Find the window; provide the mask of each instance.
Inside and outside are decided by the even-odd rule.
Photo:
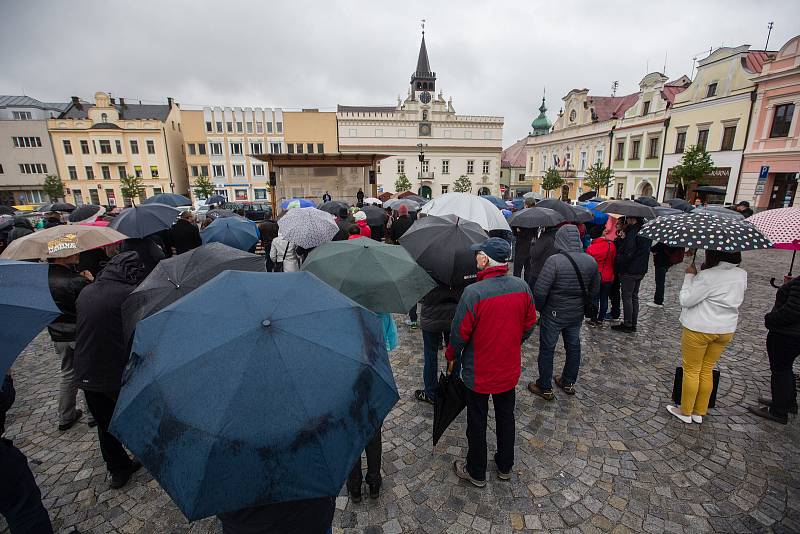
[[[188,151],[189,155],[196,155],[196,148],[194,143],[190,143],[186,145],[188,146]]]
[[[81,149],[81,153],[84,154],[89,154],[89,148],[88,141],[86,140],[81,140],[80,143]]]
[[[14,121],[15,120],[31,120],[31,114],[30,112],[22,111],[13,111],[12,113]]]
[[[714,97],[716,94],[717,87],[717,83],[716,82],[708,85],[706,98]]]
[[[64,153],[68,155],[73,154],[72,148],[70,140],[63,140],[63,143]]]
[[[89,180],[93,180],[94,178],[94,172],[92,166],[85,166],[86,179]]]
[[[273,125],[271,121],[266,123],[267,129],[267,133],[272,133],[273,131]],[[263,131],[263,127],[261,122],[257,122],[257,133],[262,133]]]
[[[624,159],[624,148],[625,144],[624,141],[617,143],[617,147],[616,160],[619,161]]]
[[[643,104],[643,109],[642,113],[643,115],[647,115],[649,113],[650,109],[650,101],[645,101]]]
[[[586,169],[587,155],[586,151],[581,151],[580,156],[580,170],[582,171]]]
[[[223,165],[212,165],[213,176],[216,177],[224,177],[225,175],[225,166]]]
[[[222,155],[223,150],[222,147],[222,143],[218,142],[210,142],[209,144],[210,154],[213,155]]]
[[[296,153],[299,154],[303,154],[303,144],[301,143],[297,143],[295,147],[296,149]]]
[[[292,143],[288,143],[287,146],[287,150],[288,154],[294,154],[294,149],[295,145]]]
[[[99,204],[99,194],[97,190],[95,189],[90,189],[89,191],[91,203],[97,205]]]
[[[101,165],[101,170],[102,176],[104,180],[110,180],[111,178],[110,167],[106,165],[102,166]]]
[[[324,154],[324,144],[322,143],[317,143],[317,153],[320,154]]]
[[[138,178],[142,178],[143,174],[142,173],[142,168],[140,165],[136,165],[135,167],[134,165],[134,175]]]
[[[355,129],[349,129],[349,137],[357,137],[357,130]]]
[[[236,177],[243,177],[245,174],[245,166],[242,164],[236,164],[232,165],[233,175]]]
[[[197,145],[198,153],[201,155],[205,155],[206,153],[206,145],[203,143],[198,143]]]
[[[245,201],[248,199],[247,190],[245,189],[235,189],[234,192],[235,200],[240,201]]]
[[[306,146],[306,153],[311,154],[313,154],[314,150],[314,144],[312,143],[307,143]]]
[[[489,174],[490,170],[490,160],[483,160],[482,165],[482,174]]]
[[[698,131],[697,145],[705,150],[706,148],[708,137],[709,129],[703,129]]]
[[[103,154],[111,154],[111,145],[109,140],[101,140],[99,141],[100,147],[100,153]]]
[[[256,155],[263,154],[263,143],[259,142],[251,142],[250,145],[250,153]]]
[[[231,121],[226,121],[226,129],[228,133],[233,133],[233,122]]]
[[[795,106],[794,104],[782,104],[782,105],[775,106],[774,116],[770,132],[770,138],[784,137],[788,137],[793,117]]]
[[[216,132],[218,133],[222,133],[223,131],[223,123],[220,121],[216,121]]]
[[[603,160],[604,153],[603,149],[599,149],[597,150],[596,151],[596,162],[602,162]]]
[[[115,191],[112,189],[106,189],[105,192],[108,199],[108,204],[111,206],[116,206],[116,202]]]
[[[206,131],[207,133],[211,133],[213,131],[212,128],[212,122],[210,121],[206,121],[205,126],[206,124]]]
[[[631,159],[632,159],[636,160],[640,158],[640,149],[641,141],[639,140],[633,140],[632,142],[631,153]]]
[[[103,123],[107,123],[108,121],[108,116],[106,113],[102,113],[101,116],[101,122]]]
[[[20,148],[30,148],[41,147],[41,139],[38,137],[13,137],[13,143],[15,147]]]
[[[76,180],[78,179],[76,167],[74,166],[68,166],[68,171],[70,180]]]
[[[429,160],[423,160],[421,163],[421,172],[424,173],[428,173],[429,171]]]
[[[155,154],[155,150],[154,141],[152,140],[147,140],[146,143],[147,149],[147,153],[150,154]]]
[[[659,138],[655,137],[649,139],[649,144],[648,157],[649,159],[658,158],[658,154]]]
[[[398,137],[406,137],[406,130],[404,129],[398,129]]]
[[[547,156],[548,155],[544,154],[542,156],[542,163],[541,170],[544,172],[547,168]],[[532,163],[531,166],[531,171],[533,170],[532,167]]]
[[[236,131],[239,133],[243,133],[243,124],[241,121],[237,121],[236,124]]]
[[[681,132],[678,132],[676,136],[676,140],[675,153],[683,153],[685,148],[686,132],[685,131]]]
[[[125,166],[118,166],[118,173],[119,179],[125,179],[127,176],[127,171]]]
[[[47,168],[45,164],[35,163],[26,163],[22,164],[19,164],[20,174],[47,174]]]
[[[733,148],[736,130],[736,126],[726,126],[723,131],[723,135],[721,147],[721,151],[728,151],[733,150]]]
[[[4,172],[4,170],[1,163],[0,166],[0,174],[3,174]]]
[[[197,165],[193,165],[192,167],[191,165],[191,176],[195,177],[199,176],[199,168]]]
[[[467,160],[467,171],[466,169],[467,174],[473,174],[474,172],[474,160]]]
[[[442,194],[447,194],[449,190],[449,184],[442,184],[441,189]]]
[[[472,131],[471,131],[468,130],[464,132],[464,138],[466,138],[471,139],[472,137]]]
[[[247,121],[246,124],[246,130],[248,134],[254,133],[253,132],[253,122],[251,121]]]
[[[150,167],[150,174],[152,178],[158,178],[159,176],[158,166],[152,165]]]
[[[405,160],[403,159],[398,159],[397,162],[397,173],[400,174],[404,174],[405,172]]]
[[[115,140],[115,146],[117,155],[118,154],[122,154],[122,145],[121,140]]]
[[[257,200],[266,200],[267,196],[267,194],[266,196],[267,190],[265,189],[254,189],[254,198]]]
[[[449,160],[442,160],[442,166],[441,170],[442,174],[449,174]]]
[[[240,142],[231,142],[230,145],[230,149],[231,155],[241,155],[243,154],[243,150],[242,143]]]
[[[276,129],[277,133],[283,133],[283,123],[281,122],[276,122]]]
[[[262,177],[264,176],[264,165],[262,164],[254,164],[252,167],[252,172],[253,176],[257,176]]]
[[[279,142],[270,142],[270,153],[273,154],[281,154],[282,152],[282,144]]]
[[[444,131],[443,129],[443,137],[446,138],[450,138],[451,136],[451,132],[449,129],[445,129]]]
[[[375,129],[375,137],[382,137],[383,135],[383,129]]]
[[[131,153],[134,154],[139,154],[138,144],[138,140],[132,140],[130,141],[130,145]]]
[[[203,166],[200,167],[200,174],[203,176],[207,176],[209,175],[208,170],[208,166],[203,165]]]

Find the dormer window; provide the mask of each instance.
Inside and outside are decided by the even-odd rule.
[[[716,82],[708,85],[706,98],[714,97],[716,94],[717,88],[717,84]]]
[[[101,116],[101,122],[103,123],[107,123],[108,121],[108,117],[106,113],[102,113]]]
[[[643,104],[643,109],[642,113],[643,115],[647,115],[649,113],[650,109],[650,101],[645,101]]]

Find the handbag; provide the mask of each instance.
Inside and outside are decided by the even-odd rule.
[[[590,298],[585,286],[582,276],[576,263],[568,254],[562,252],[560,253],[570,261],[578,279],[580,286],[584,303],[584,317],[588,318],[592,318],[596,317],[596,312],[591,298]]]
[[[682,387],[683,369],[679,365],[676,369],[673,386],[672,397],[673,402],[677,405],[681,404]],[[710,409],[715,407],[720,376],[720,372],[717,368],[712,370],[713,387],[708,406]]]
[[[280,262],[276,262],[273,268],[273,272],[284,272],[284,264],[286,256],[290,245],[287,241],[287,244],[284,253]]]

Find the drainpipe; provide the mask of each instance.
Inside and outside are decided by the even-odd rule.
[[[671,117],[667,117],[664,121],[663,131],[662,136],[662,149],[659,166],[658,180],[657,181],[656,196],[658,196],[660,191],[661,178],[663,169],[664,159],[666,144],[666,136],[667,132],[670,122]],[[663,194],[662,197],[659,201],[663,201]]]
[[[165,127],[166,126],[162,125],[162,133],[165,146],[166,157],[168,166],[169,174],[169,180],[170,192],[174,194],[174,184],[173,175],[170,162],[169,153],[169,148],[167,142],[165,131]]]
[[[744,153],[747,148],[747,141],[749,137],[750,128],[752,120],[752,116],[755,102],[757,98],[757,90],[755,87],[751,93],[749,114],[748,114],[745,138],[740,160],[740,165],[738,173],[734,192],[733,203],[735,203],[738,193],[742,172]]]

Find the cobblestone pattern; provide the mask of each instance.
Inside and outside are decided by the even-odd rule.
[[[643,306],[653,292],[652,272],[644,279],[639,332],[633,336],[583,327],[583,362],[575,396],[558,395],[551,404],[527,394],[525,383],[536,378],[537,338],[524,346],[522,381],[518,387],[516,461],[510,483],[494,479],[491,463],[487,488],[475,489],[458,480],[451,470],[452,460],[466,455],[465,415],[456,420],[433,452],[431,445],[432,407],[412,400],[413,390],[421,385],[422,345],[420,333],[400,326],[400,346],[391,357],[402,399],[384,423],[383,490],[380,499],[351,504],[343,491],[337,501],[333,532],[384,534],[407,532],[491,533],[526,532],[800,532],[800,432],[796,419],[785,427],[747,414],[745,407],[769,391],[769,369],[764,347],[763,313],[770,309],[775,295],[768,278],[784,273],[790,256],[781,250],[744,254],[750,279],[739,330],[720,361],[721,379],[717,406],[701,425],[684,425],[666,413],[674,370],[680,359],[677,293],[684,274],[679,266],[668,272],[667,307],[660,311]],[[142,469],[123,491],[110,490],[94,432],[83,423],[62,434],[56,430],[56,397],[59,363],[45,333],[28,346],[13,368],[18,394],[5,434],[28,456],[56,528],[65,533],[75,527],[84,532],[182,532],[200,533],[221,531],[214,518],[188,524],[156,482]],[[490,417],[489,452],[494,450],[493,421]],[[556,370],[563,361],[563,347],[557,347]]]

